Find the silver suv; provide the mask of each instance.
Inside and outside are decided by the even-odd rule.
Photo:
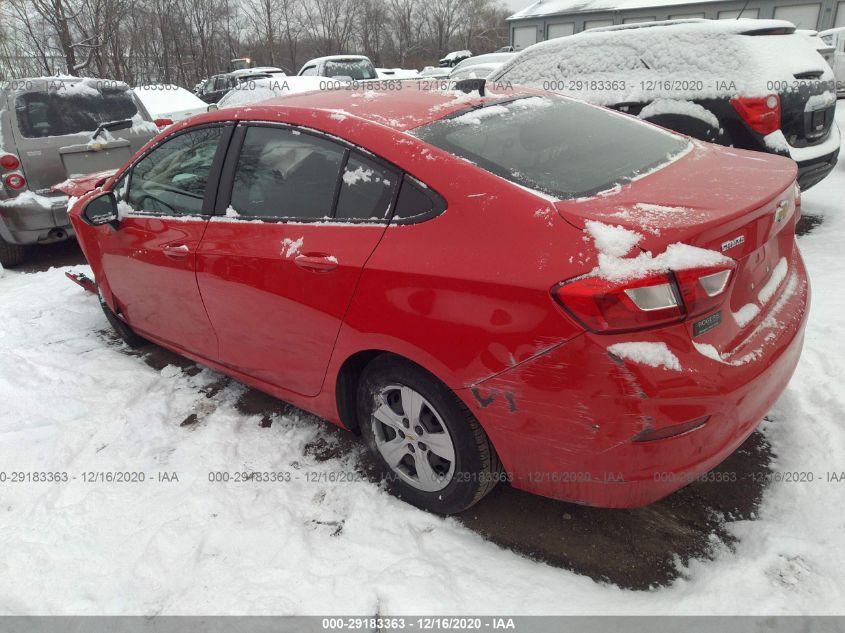
[[[0,262],[5,268],[23,262],[26,245],[61,241],[74,236],[67,214],[67,195],[52,192],[50,187],[68,178],[118,168],[159,131],[126,83],[111,80],[68,77],[13,80],[0,84]]]

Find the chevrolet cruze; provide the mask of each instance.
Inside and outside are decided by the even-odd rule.
[[[808,278],[793,235],[801,211],[795,163],[788,159],[705,144],[621,114],[556,95],[501,86],[469,93],[423,89],[412,82],[395,92],[367,88],[303,94],[202,115],[164,130],[114,175],[75,202],[70,217],[94,274],[105,315],[128,344],[152,341],[362,435],[397,495],[440,514],[459,512],[479,501],[500,480],[540,495],[603,507],[636,507],[658,500],[716,466],[743,442],[785,388],[800,356],[809,298]]]

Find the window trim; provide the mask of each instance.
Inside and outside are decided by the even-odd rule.
[[[127,179],[125,201],[128,201],[128,194],[132,186],[135,166],[163,145],[179,136],[202,129],[218,127],[223,129],[218,144],[211,166],[203,200],[202,211],[198,213],[183,214],[176,216],[170,213],[162,212],[138,211],[133,209],[133,213],[141,216],[152,217],[202,218],[207,220],[213,214],[216,195],[223,163],[231,141],[235,125],[231,122],[226,121],[200,125],[182,129],[167,136],[156,143],[140,156],[131,162],[128,167],[115,177],[110,191],[114,191],[114,187],[125,175]]]
[[[383,225],[391,223],[405,173],[403,170],[369,151],[339,137],[308,127],[281,122],[259,121],[240,121],[236,127],[227,152],[216,193],[216,201],[212,217],[225,216],[226,211],[230,206],[237,166],[247,131],[251,127],[263,127],[283,129],[294,131],[334,143],[345,152],[336,181],[330,217],[313,218],[290,216],[268,216],[240,214],[234,220],[253,221],[257,220],[270,223],[295,224],[329,223],[335,225],[361,224],[366,225]],[[343,176],[348,161],[353,151],[381,166],[394,175],[396,180],[390,206],[390,213],[384,218],[376,219],[366,218],[336,218],[337,207],[342,186]]]

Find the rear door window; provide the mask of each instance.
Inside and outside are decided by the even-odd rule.
[[[101,123],[120,120],[130,119],[139,112],[130,90],[107,87],[98,88],[82,83],[74,84],[59,82],[56,87],[45,91],[29,92],[18,95],[15,102],[16,116],[19,130],[25,138],[41,138],[93,132]]]
[[[277,218],[321,219],[331,217],[337,185],[346,151],[344,147],[330,140],[286,128],[252,126],[247,129],[235,173],[230,206],[241,215]]]
[[[685,139],[626,116],[570,99],[536,96],[493,103],[416,129],[412,133],[429,143],[467,160],[507,180],[558,198],[583,197],[626,182],[672,159],[690,146]]]
[[[170,215],[202,214],[204,199],[218,145],[224,128],[219,126],[198,129],[183,133],[162,143],[133,166],[130,178],[127,200],[134,211]]]
[[[335,218],[342,219],[380,220],[386,218],[390,211],[398,178],[395,172],[368,158],[353,152],[349,157],[343,173]]]

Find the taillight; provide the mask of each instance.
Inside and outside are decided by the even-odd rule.
[[[676,271],[675,275],[688,316],[697,316],[717,307],[722,301],[724,292],[728,285],[735,267],[734,263],[719,266]]]
[[[582,277],[555,287],[553,293],[565,308],[588,329],[597,332],[615,332],[642,329],[680,321],[684,316],[679,297],[676,293],[674,283],[668,275],[660,274],[627,282],[616,282],[594,276]]]
[[[154,120],[154,124],[161,130],[173,124],[173,120],[169,118],[158,118]]]
[[[770,95],[766,97],[740,97],[731,99],[730,103],[741,117],[752,129],[761,134],[767,135],[779,129],[781,124],[781,107],[779,95]]]
[[[735,266],[734,261],[716,266],[687,269],[665,273],[654,274],[634,280],[614,281],[595,276],[585,276],[557,285],[552,292],[555,297],[573,317],[591,331],[604,333],[640,330],[678,322],[689,316],[695,316],[716,308],[723,301],[724,293],[730,282]]]
[[[26,185],[26,180],[22,173],[16,172],[8,174],[4,177],[4,182],[6,186],[10,189],[15,190],[19,190],[23,189]]]
[[[20,161],[16,155],[10,154],[3,154],[0,158],[0,167],[7,170],[14,170],[20,168]]]

